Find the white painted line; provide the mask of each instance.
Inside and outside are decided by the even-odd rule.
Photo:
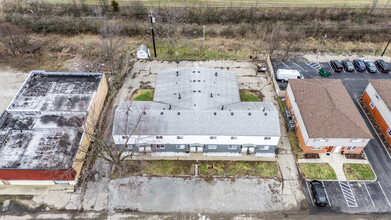
[[[328,61],[327,63],[333,72],[335,73],[335,72],[330,63]]]
[[[364,181],[364,186],[367,192],[372,203],[374,207],[376,207],[371,196],[367,187]]]
[[[309,186],[307,181],[305,181],[306,183],[307,189],[309,193],[311,202],[313,206],[315,206],[312,196],[312,192],[310,191]]]
[[[339,184],[341,189],[347,205],[349,207],[358,207],[358,205],[355,199],[355,197],[351,189],[349,182],[343,183],[345,182],[338,181]]]
[[[299,65],[294,62],[292,63],[301,69],[305,71],[307,71]]]
[[[324,188],[327,199],[331,208],[331,205],[332,207],[331,203],[330,199],[329,199],[327,191],[324,185],[323,181],[321,181],[322,185]]]
[[[291,69],[293,68],[291,68],[283,62],[280,63],[282,64],[288,68]]]
[[[378,182],[378,183],[382,191],[382,192],[384,195],[389,206],[391,207],[391,205],[382,187],[379,181]]]

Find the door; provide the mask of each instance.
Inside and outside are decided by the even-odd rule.
[[[329,152],[333,152],[331,151],[335,148],[333,147],[331,147],[329,146],[327,150],[328,154]]]
[[[336,146],[334,152],[335,153],[339,153],[342,147],[343,146]]]

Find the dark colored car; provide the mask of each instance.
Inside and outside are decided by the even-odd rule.
[[[330,63],[332,67],[335,72],[341,72],[343,69],[343,67],[341,63],[337,60],[331,60]]]
[[[391,69],[390,64],[389,64],[383,60],[379,59],[375,61],[375,63],[381,72],[386,73],[390,72]]]
[[[322,207],[326,206],[328,203],[328,202],[323,184],[319,181],[315,180],[310,183],[312,194],[313,194],[314,202],[318,205]]]
[[[352,62],[346,59],[344,60],[342,60],[342,64],[344,67],[345,71],[352,72],[354,71],[354,66]]]
[[[354,59],[353,61],[354,67],[355,65],[355,70],[360,72],[365,71],[366,68],[365,64],[362,60],[358,59]]]
[[[365,65],[368,71],[368,72],[372,73],[376,73],[378,72],[376,67],[374,63],[372,61],[368,60],[364,60]]]

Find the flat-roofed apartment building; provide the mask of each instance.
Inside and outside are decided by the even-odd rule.
[[[285,97],[287,106],[294,118],[296,130],[300,145],[304,153],[343,153],[356,154],[361,153],[364,148],[372,137],[370,132],[345,88],[340,80],[328,79],[291,79],[288,84],[286,96]]]
[[[221,70],[197,67],[187,68],[158,72],[153,101],[122,101],[115,111],[113,134],[114,142],[119,146],[127,146],[129,151],[136,150],[142,152],[150,153],[154,156],[187,156],[194,153],[201,153],[205,156],[239,156],[243,155],[268,156],[274,156],[280,137],[280,130],[278,112],[272,103],[266,102],[241,102],[237,80],[236,73]]]
[[[387,139],[387,140],[391,145],[391,80],[370,80],[362,96],[362,98],[374,118]]]
[[[23,185],[45,185],[64,184],[75,185],[78,179],[91,138],[85,133],[93,131],[105,99],[108,87],[104,73],[70,72],[56,72],[32,71],[11,103],[1,116],[0,121],[0,184]]]

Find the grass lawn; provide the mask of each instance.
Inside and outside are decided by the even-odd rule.
[[[348,180],[375,180],[375,175],[372,170],[370,165],[368,164],[344,164],[343,168],[344,170],[345,175]]]
[[[278,175],[277,163],[275,162],[254,161],[250,162],[244,161],[202,161],[199,163],[200,167],[200,174],[203,175],[229,176],[244,176],[248,175],[269,178],[277,177]]]
[[[155,175],[160,176],[183,175],[189,175],[193,164],[196,162],[192,161],[179,161],[159,160],[154,161],[126,161],[126,165],[125,165],[122,177],[127,176],[145,174]],[[114,172],[111,178],[118,178],[119,176],[118,172]]]
[[[246,90],[240,90],[240,98],[242,102],[260,102],[261,100],[258,96],[258,95],[250,91]]]
[[[325,163],[300,163],[299,165],[302,172],[307,179],[316,180],[335,180],[338,178],[337,177],[333,169],[329,164]]]
[[[287,133],[289,141],[291,145],[292,151],[296,159],[302,159],[304,158],[303,154],[304,154],[299,144],[299,142],[296,133],[293,131]]]
[[[153,90],[151,89],[139,89],[132,95],[131,100],[134,101],[153,101]]]

